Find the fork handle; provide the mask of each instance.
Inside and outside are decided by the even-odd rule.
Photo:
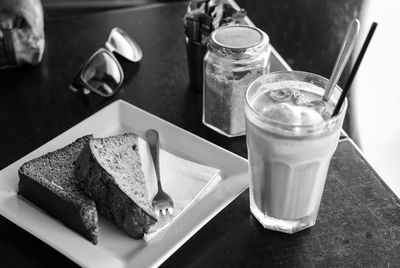
[[[158,190],[162,189],[160,178],[159,159],[159,136],[157,131],[153,129],[149,129],[146,133],[146,135],[150,150],[156,174],[157,180]]]

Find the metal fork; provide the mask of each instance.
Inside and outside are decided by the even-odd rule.
[[[150,150],[154,165],[157,179],[158,191],[153,199],[152,203],[153,209],[158,218],[160,215],[160,211],[163,216],[166,220],[168,215],[172,220],[174,204],[172,198],[168,194],[163,191],[160,178],[159,157],[159,136],[157,130],[151,129],[146,132],[146,135]]]

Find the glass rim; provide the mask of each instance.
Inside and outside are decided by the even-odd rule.
[[[348,102],[346,98],[338,114],[320,123],[316,124],[290,124],[278,121],[270,118],[266,116],[259,112],[251,105],[249,97],[249,93],[255,84],[265,77],[270,76],[276,76],[284,74],[292,74],[299,75],[304,77],[308,75],[313,76],[327,83],[329,79],[317,74],[309,72],[293,70],[295,71],[283,70],[285,71],[277,71],[268,73],[261,76],[251,83],[247,89],[245,95],[245,102],[247,107],[252,113],[256,115],[258,120],[265,124],[283,129],[289,130],[300,129],[305,131],[310,130],[317,131],[324,128],[329,125],[334,123],[342,117],[347,108]],[[334,91],[337,90],[341,95],[342,91],[339,85],[335,85]],[[300,81],[294,79],[292,81]],[[290,81],[288,78],[287,81]],[[320,88],[325,89],[319,86]]]

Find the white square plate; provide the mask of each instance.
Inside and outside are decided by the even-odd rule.
[[[247,160],[236,155],[138,108],[122,100],[118,100],[109,105],[29,154],[0,171],[0,214],[37,237],[80,265],[87,267],[141,267],[158,266],[172,254],[185,242],[212,218],[247,188],[248,184]],[[73,231],[32,204],[17,195],[18,185],[19,180],[17,170],[24,162],[64,146],[84,135],[91,134],[98,136],[113,135],[131,131],[144,138],[145,131],[150,128],[155,128],[162,134],[160,140],[164,150],[191,161],[220,169],[222,179],[213,187],[196,203],[172,224],[162,237],[148,241],[131,239],[107,221],[100,222],[100,232],[98,245],[93,245],[79,234]]]

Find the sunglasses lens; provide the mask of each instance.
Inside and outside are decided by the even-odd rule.
[[[120,28],[114,28],[111,32],[108,39],[106,43],[107,48],[111,51],[116,52],[120,55],[129,60],[133,62],[137,62],[141,60],[142,56],[142,51],[138,44],[126,33]]]
[[[92,57],[90,61],[86,65],[82,71],[81,75],[82,79],[101,95],[105,96],[109,96],[113,95],[120,86],[122,84],[123,78],[122,70],[119,64],[114,57],[104,51],[100,51]]]

